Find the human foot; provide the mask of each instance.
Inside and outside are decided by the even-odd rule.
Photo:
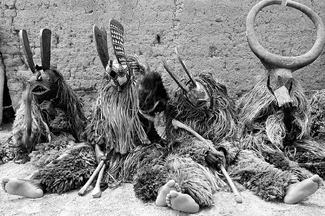
[[[175,210],[176,210],[188,213],[197,213],[199,210],[199,206],[195,201],[190,195],[181,193],[176,191],[170,191],[170,192],[166,197],[166,202],[168,206]]]
[[[170,180],[163,186],[162,186],[158,193],[156,200],[156,202],[155,202],[157,206],[167,206],[166,199],[167,194],[172,190],[180,192],[181,190],[180,186],[174,180]]]
[[[14,195],[18,195],[23,196],[27,198],[39,198],[43,196],[43,191],[40,187],[39,183],[37,181],[33,180],[29,180],[13,178],[4,178],[1,183],[3,190],[8,193]]]
[[[289,204],[293,204],[297,203],[302,200],[316,192],[321,185],[322,185],[322,181],[320,177],[317,175],[315,175],[311,177],[300,182],[293,184],[289,186],[285,197],[284,200],[285,203]]]

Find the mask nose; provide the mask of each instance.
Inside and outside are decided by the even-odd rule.
[[[283,86],[279,88],[274,91],[274,95],[278,103],[279,108],[280,107],[285,106],[293,102],[292,101],[292,100],[289,93],[288,89],[284,86]]]
[[[291,70],[285,69],[277,69],[270,72],[269,81],[269,87],[272,91],[278,103],[278,106],[281,107],[284,105],[292,103],[292,100],[290,96],[290,92],[293,79],[293,78]]]

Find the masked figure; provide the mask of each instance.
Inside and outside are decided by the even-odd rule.
[[[85,117],[82,108],[82,103],[65,81],[62,75],[56,70],[50,68],[50,59],[51,31],[47,29],[41,29],[41,56],[42,66],[34,65],[33,59],[28,40],[26,30],[20,30],[20,36],[23,43],[23,50],[30,68],[34,75],[29,79],[26,90],[23,95],[23,100],[17,112],[13,127],[13,136],[14,146],[16,150],[16,162],[22,163],[29,159],[28,153],[30,154],[31,162],[39,168],[30,180],[22,179],[11,179],[5,178],[2,183],[5,190],[9,193],[35,198],[43,196],[44,192],[51,192],[62,193],[80,187],[90,176],[96,166],[95,153],[91,147],[84,144],[77,144],[85,127]],[[25,190],[20,190],[20,188],[25,188]]]
[[[110,30],[113,47],[116,60],[109,59],[107,45],[107,34],[105,30],[94,26],[94,36],[99,57],[105,69],[105,74],[99,92],[98,98],[93,108],[93,115],[91,121],[86,128],[84,135],[88,142],[95,147],[97,151],[98,169],[102,170],[103,174],[102,179],[96,180],[108,184],[111,188],[120,184],[118,183],[132,181],[133,176],[142,163],[137,163],[135,155],[145,154],[146,151],[154,151],[151,147],[153,146],[150,141],[159,140],[159,136],[155,130],[154,124],[151,120],[155,114],[165,107],[168,94],[162,84],[161,78],[158,73],[151,72],[147,64],[143,62],[140,58],[131,56],[126,56],[124,49],[124,28],[117,20],[111,20],[110,25]],[[159,93],[150,95],[143,93],[147,90],[139,87],[143,79],[146,79],[145,83],[154,86]],[[147,101],[145,107],[139,102],[140,98]],[[81,190],[79,194],[82,195],[85,190]],[[152,96],[158,96],[153,99]]]
[[[311,175],[305,168],[324,178],[324,162],[325,152],[324,147],[310,138],[308,133],[309,109],[308,101],[299,83],[293,76],[293,72],[307,65],[315,60],[321,52],[325,41],[323,24],[318,15],[304,5],[294,2],[288,2],[288,6],[296,8],[307,14],[317,26],[318,32],[317,39],[312,49],[307,53],[301,56],[291,57],[282,57],[268,52],[259,43],[254,32],[254,20],[256,15],[262,8],[272,4],[281,4],[281,1],[265,0],[254,6],[247,17],[247,36],[249,44],[252,50],[268,70],[259,80],[251,90],[241,97],[238,103],[238,109],[240,125],[240,134],[242,149],[251,150],[255,153],[244,154],[246,151],[239,155],[238,166],[234,169],[234,173],[244,185],[266,200],[283,200],[287,203],[295,203],[315,192],[321,183],[320,177]],[[287,197],[290,185],[300,182],[309,182],[312,189],[302,197],[297,196],[293,199]],[[308,191],[302,186],[301,191]],[[254,154],[259,158],[253,158]]]
[[[186,212],[197,212],[199,207],[210,206],[213,204],[213,193],[225,185],[224,181],[220,177],[214,173],[220,164],[231,163],[235,157],[238,150],[235,145],[230,144],[233,138],[236,134],[236,123],[234,102],[228,97],[226,87],[219,83],[213,78],[211,74],[207,75],[202,74],[195,78],[190,75],[182,60],[179,59],[190,79],[186,84],[178,80],[165,61],[164,66],[180,87],[171,98],[167,104],[165,112],[165,134],[168,144],[167,149],[162,150],[160,155],[148,153],[144,159],[149,162],[142,166],[136,176],[134,188],[137,197],[144,201],[149,201],[156,200],[157,206],[169,206],[174,209]],[[172,123],[174,119],[183,122],[191,127],[201,135],[210,140],[209,145],[199,140],[187,131],[180,129],[175,129]],[[185,198],[187,202],[180,205],[176,205],[177,200]],[[171,188],[176,190],[169,194]],[[190,208],[185,206],[190,204]],[[168,200],[166,204],[166,196]]]

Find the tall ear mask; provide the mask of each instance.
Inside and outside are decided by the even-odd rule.
[[[39,70],[41,69],[44,71],[50,69],[50,59],[51,51],[50,53],[51,43],[51,31],[48,29],[41,29],[40,34],[41,59],[42,65],[42,67],[35,65],[33,59],[33,55],[30,48],[30,44],[28,38],[26,30],[20,30],[19,35],[22,42],[22,46],[23,50],[25,56],[30,69],[34,73],[32,74],[38,73],[37,77],[41,76]]]
[[[25,56],[29,67],[32,72],[34,73],[36,72],[35,67],[35,65],[33,59],[33,55],[31,51],[29,42],[26,30],[20,30],[19,35],[22,42],[22,44],[23,52]]]
[[[101,61],[106,71],[108,66],[111,68],[109,76],[106,72],[105,78],[109,79],[112,78],[115,84],[121,90],[123,85],[129,80],[130,76],[130,72],[125,53],[124,48],[124,28],[119,22],[115,20],[110,20],[110,27],[111,39],[115,55],[118,61],[117,65],[113,62],[109,60],[108,50],[107,43],[107,34],[104,29],[100,30],[95,24],[93,27],[93,33],[94,35],[96,48]]]
[[[41,29],[40,34],[40,41],[41,55],[41,59],[43,71],[50,69],[51,48],[51,30],[47,29]]]
[[[96,49],[103,66],[106,71],[106,69],[108,64],[109,58],[107,42],[107,33],[105,29],[103,28],[100,30],[95,24],[93,27],[93,34],[95,42]]]
[[[110,28],[111,38],[115,56],[116,56],[118,62],[124,67],[127,65],[126,56],[124,48],[124,28],[121,23],[120,23],[116,20],[112,19],[110,22]]]

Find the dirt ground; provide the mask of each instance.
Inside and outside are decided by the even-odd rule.
[[[82,197],[78,195],[76,190],[62,195],[54,194],[47,194],[43,197],[39,199],[28,199],[17,196],[7,194],[1,188],[0,193],[0,216],[19,215],[43,215],[50,216],[58,215],[62,216],[66,215],[73,216],[85,215],[134,216],[159,216],[163,215],[165,216],[188,215],[163,207],[157,207],[152,203],[143,203],[135,197],[131,184],[125,184],[118,188],[113,190],[108,189],[104,191],[101,198],[93,199],[90,193]],[[300,216],[320,216],[325,215],[325,191],[323,186],[316,193],[306,200],[296,205],[289,205],[278,203],[265,202],[248,191],[241,192],[244,202],[238,205],[235,201],[232,193],[224,192],[218,192],[214,195],[215,201],[215,205],[211,208],[202,209],[199,213],[192,215],[206,216],[214,216],[218,215],[229,216]],[[23,178],[28,176],[35,170],[30,164],[18,165],[10,162],[0,166],[0,178],[7,177],[14,177]],[[0,142],[4,142],[10,135],[10,125],[5,125],[0,132]]]

